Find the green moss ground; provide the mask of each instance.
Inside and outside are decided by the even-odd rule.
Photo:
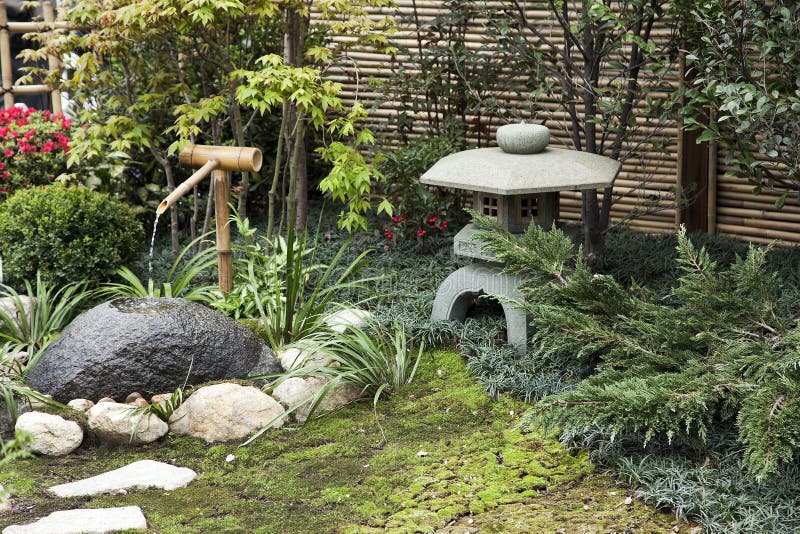
[[[84,448],[68,457],[57,459],[33,459],[13,463],[0,477],[0,482],[12,485],[17,493],[14,515],[0,516],[0,526],[29,521],[61,508],[140,505],[154,533],[236,532],[283,533],[306,532],[570,532],[657,532],[688,531],[689,525],[678,525],[671,515],[636,502],[624,505],[627,492],[606,475],[598,474],[583,452],[568,452],[553,440],[512,430],[526,405],[513,400],[490,401],[466,370],[460,356],[450,350],[426,353],[415,383],[395,397],[379,403],[376,413],[369,402],[337,411],[300,428],[272,431],[245,449],[233,444],[210,446],[196,439],[169,437],[160,443],[134,449]],[[167,492],[159,490],[133,490],[125,496],[106,495],[94,498],[56,499],[45,494],[48,486],[91,476],[145,457],[193,468],[201,474],[188,488]],[[224,460],[230,452],[237,457],[230,465]]]

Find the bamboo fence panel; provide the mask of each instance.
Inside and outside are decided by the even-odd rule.
[[[43,84],[14,85],[13,59],[11,52],[10,34],[43,33],[53,31],[71,29],[65,21],[57,21],[52,1],[48,0],[41,2],[43,21],[18,22],[8,21],[7,6],[5,1],[0,0],[0,72],[2,83],[3,104],[6,109],[14,106],[14,95],[26,95],[49,94],[53,112],[62,114],[61,94],[59,90]],[[60,70],[61,66],[60,59],[54,56],[48,56],[48,65],[51,70]]]
[[[779,211],[776,207],[776,203],[786,190],[776,188],[772,190],[764,189],[759,195],[753,194],[753,187],[744,180],[732,175],[734,168],[726,160],[730,152],[723,147],[719,147],[716,160],[717,172],[716,202],[717,228],[720,234],[746,241],[757,243],[767,243],[776,240],[781,245],[796,245],[800,243],[800,203],[797,193],[789,194],[784,205]]]
[[[678,125],[674,123],[661,124],[639,111],[635,118],[640,132],[631,141],[638,142],[649,136],[655,136],[665,145],[665,152],[646,149],[624,163],[614,188],[614,194],[618,199],[612,210],[612,221],[626,221],[631,227],[650,232],[671,232],[675,230],[676,215],[674,194],[677,184]],[[359,101],[370,110],[371,126],[378,131],[390,132],[389,121],[397,116],[401,106],[396,102],[386,100],[381,85],[389,80],[393,70],[402,64],[407,76],[420,75],[419,68],[401,53],[393,60],[384,55],[358,47],[347,52],[348,60],[330,70],[327,74],[341,84],[343,100],[347,105]],[[511,116],[537,122],[545,121],[551,129],[551,144],[571,149],[572,143],[567,128],[567,117],[554,98],[545,97],[536,102],[538,111],[531,113],[531,102],[525,88],[525,76],[505,68],[502,72],[501,90],[491,95],[501,101]],[[392,45],[415,51],[419,46],[411,22],[415,7],[421,27],[430,22],[435,16],[448,14],[449,9],[442,0],[396,0],[394,9],[374,10],[375,18],[392,14],[398,22],[398,32],[390,37]],[[563,36],[548,10],[537,6],[537,2],[528,2],[527,17],[548,29],[548,36],[556,43],[563,43]],[[476,51],[490,42],[484,27],[485,20],[477,17],[470,22],[465,37],[465,46]],[[568,221],[580,221],[580,192],[561,192],[560,217]],[[429,135],[429,117],[422,112],[412,115],[411,137]],[[509,119],[490,117],[487,123],[490,145],[494,145],[494,131]],[[666,38],[671,31],[665,24],[653,31],[656,39]],[[667,81],[673,89],[679,87],[677,66]],[[491,8],[508,7],[508,2],[480,2]],[[665,93],[652,92],[648,95],[655,98],[667,98]],[[469,141],[477,142],[479,137],[474,132],[469,135]],[[644,85],[648,85],[648,74],[644,73],[641,80]],[[645,214],[629,221],[631,214],[640,212]]]

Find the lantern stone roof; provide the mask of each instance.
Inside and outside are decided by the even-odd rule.
[[[607,157],[580,151],[547,147],[543,152],[532,154],[513,154],[504,152],[498,147],[462,151],[445,157],[440,160],[424,173],[420,180],[423,184],[488,193],[504,196],[522,195],[560,191],[604,188],[611,185],[621,166],[620,162]]]

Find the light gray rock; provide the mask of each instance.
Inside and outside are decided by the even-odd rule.
[[[122,467],[90,478],[51,487],[49,491],[55,495],[63,498],[81,496],[89,496],[107,493],[112,493],[120,490],[157,488],[169,491],[179,488],[185,487],[196,478],[197,473],[189,468],[181,467],[151,460],[140,460]]]
[[[282,366],[286,371],[306,366],[328,366],[331,362],[330,358],[316,352],[309,348],[302,349],[295,347],[280,350],[275,354]]]
[[[297,422],[302,424],[307,420],[313,401],[324,386],[328,383],[328,379],[319,377],[292,377],[279,384],[273,391],[271,395],[287,409],[306,400],[308,402],[295,410],[290,414]],[[320,402],[315,411],[316,416],[331,411],[343,406],[354,402],[361,397],[361,389],[350,385],[340,385],[330,390]]]
[[[0,515],[7,513],[13,509],[13,501],[9,495],[4,495],[5,490],[2,484],[0,484]]]
[[[147,524],[146,519],[138,506],[121,507],[100,509],[79,509],[55,512],[33,523],[21,525],[12,525],[3,529],[2,534],[100,534],[128,530],[147,530]]]
[[[76,422],[67,420],[59,416],[40,412],[32,411],[20,415],[14,428],[19,431],[24,431],[30,434],[32,438],[25,448],[34,453],[49,456],[62,456],[68,454],[80,446],[84,437],[82,429]]]
[[[370,321],[373,316],[371,312],[355,308],[345,308],[328,315],[324,320],[325,324],[333,331],[337,333],[343,333],[349,326],[362,327]]]
[[[497,130],[496,137],[497,143],[504,152],[514,154],[535,154],[540,152],[546,148],[549,143],[550,135],[549,129],[546,126],[537,124],[528,124],[524,122],[513,124],[509,124],[502,126]]]
[[[87,399],[74,399],[68,402],[67,404],[69,407],[78,411],[86,412],[96,404],[92,401]]]
[[[221,383],[202,387],[197,390],[175,411],[170,419],[170,430],[179,435],[188,435],[201,438],[210,443],[222,442],[241,439],[275,421],[272,425],[275,429],[283,425],[285,409],[271,397],[254,387],[228,383]]]
[[[0,310],[18,322],[20,311],[12,297],[0,298]],[[22,306],[22,313],[29,316],[34,306],[34,299],[26,295],[19,295],[18,297]]]
[[[168,425],[153,414],[133,413],[134,406],[112,402],[100,402],[87,411],[89,427],[99,439],[107,443],[122,444],[128,443],[136,445],[152,442],[164,436],[168,431]],[[136,428],[136,436],[131,437]]]

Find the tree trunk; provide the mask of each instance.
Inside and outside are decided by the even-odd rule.
[[[296,147],[287,142],[287,147],[292,155],[291,159],[290,174],[293,178],[294,185],[292,202],[296,203],[295,208],[286,224],[293,224],[300,231],[306,226],[308,203],[307,154],[305,147],[305,129],[297,122],[300,118],[296,106],[290,103],[286,132],[294,138],[294,142],[300,144]],[[287,7],[286,14],[286,31],[284,35],[284,64],[298,67],[303,65],[303,55],[309,22],[307,17],[301,15],[295,10]],[[304,137],[296,137],[298,132],[302,133]]]
[[[281,123],[277,143],[274,167],[272,181],[268,196],[267,231],[266,235],[268,242],[272,241],[275,229],[275,225],[278,191],[283,163],[284,146],[287,128],[287,116],[289,113],[289,105],[286,101],[282,107],[282,112]],[[281,210],[286,209],[282,205]]]
[[[245,141],[244,130],[240,107],[236,101],[232,96],[230,108],[231,127],[237,147],[246,147]],[[239,195],[237,209],[240,219],[247,219],[247,203],[250,184],[250,172],[241,172],[242,178],[238,193]],[[235,94],[235,87],[231,87],[231,95]]]

